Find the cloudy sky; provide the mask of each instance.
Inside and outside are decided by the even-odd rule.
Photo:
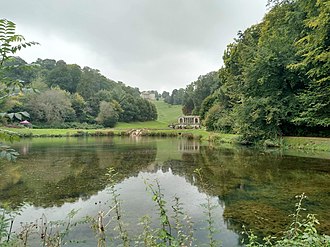
[[[198,76],[220,68],[222,64],[222,54],[226,47],[236,36],[237,32],[261,21],[267,10],[266,4],[268,0],[11,0],[1,2],[0,18],[5,18],[15,22],[17,26],[17,33],[24,35],[28,41],[37,41],[42,45],[27,49],[17,54],[28,62],[34,61],[38,58],[50,58],[78,64],[82,67],[87,66],[96,69],[109,78],[143,90],[171,91],[176,88],[183,87],[196,80]]]

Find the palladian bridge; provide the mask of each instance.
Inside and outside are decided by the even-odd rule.
[[[201,127],[200,118],[199,116],[180,116],[178,119],[178,124],[174,127],[177,128],[185,128],[189,127],[194,128],[199,128]]]

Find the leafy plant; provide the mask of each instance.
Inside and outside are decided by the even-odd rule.
[[[307,198],[304,193],[296,197],[298,201],[295,206],[295,213],[289,216],[292,218],[292,222],[289,228],[283,235],[280,239],[276,239],[276,238],[272,236],[268,236],[263,239],[263,241],[259,241],[257,236],[251,230],[243,232],[248,236],[248,242],[245,247],[287,247],[298,246],[304,247],[308,246],[319,247],[330,247],[330,237],[328,236],[320,235],[317,230],[316,227],[319,223],[314,214],[309,214],[303,219],[301,213],[307,209],[302,207],[302,202]]]
[[[214,236],[217,231],[216,226],[215,228],[215,223],[214,219],[213,214],[214,209],[218,207],[218,205],[213,204],[211,200],[211,198],[207,193],[206,195],[206,202],[200,205],[204,208],[203,212],[206,217],[208,235],[207,236],[209,240],[208,246],[212,247],[221,246],[221,243],[214,238]],[[195,173],[200,181],[203,190],[207,190],[206,189],[209,185],[205,182],[202,174],[202,170],[200,167],[199,169],[195,169],[194,173]]]
[[[9,60],[15,53],[23,48],[30,47],[30,46],[38,44],[37,42],[26,42],[23,36],[15,33],[16,27],[15,23],[6,19],[0,19],[0,83],[2,86],[2,93],[0,96],[0,101],[7,97],[11,96],[23,90],[24,86],[21,81],[17,80],[9,79],[11,78],[4,77],[4,72],[14,68],[11,66],[5,66],[5,62]]]
[[[15,33],[16,28],[16,24],[6,19],[0,19],[0,90],[1,88],[0,97],[0,102],[6,98],[18,94],[24,90],[25,86],[22,81],[9,78],[5,76],[5,73],[13,69],[16,66],[6,66],[5,62],[9,60],[13,57],[15,53],[23,48],[38,44],[37,42],[26,42],[24,37]],[[1,150],[0,157],[5,157],[10,160],[15,160],[18,154],[16,151],[1,143],[0,144],[0,148]],[[15,113],[1,113],[0,118],[8,117],[10,119],[15,119],[22,120],[22,117],[29,117],[29,114],[26,112],[19,112]],[[5,140],[9,138],[13,138],[16,134],[5,132],[0,129],[0,140]]]
[[[168,213],[166,207],[166,202],[164,198],[164,194],[162,193],[160,185],[158,180],[156,180],[156,187],[152,184],[148,183],[146,183],[146,185],[148,189],[151,193],[152,195],[152,199],[156,204],[158,208],[159,216],[161,227],[158,232],[158,238],[162,243],[158,246],[171,246],[174,238],[172,234],[172,226],[169,219]]]

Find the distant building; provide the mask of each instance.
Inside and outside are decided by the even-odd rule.
[[[200,127],[200,117],[198,116],[182,116],[178,118],[178,124],[181,125],[188,125],[194,127]]]
[[[169,127],[177,129],[195,128],[196,129],[201,127],[200,116],[181,116],[178,118],[178,122],[177,124],[173,124],[169,125]]]
[[[147,91],[143,91],[140,96],[145,99],[150,100],[156,100],[156,96],[155,93],[152,93]]]

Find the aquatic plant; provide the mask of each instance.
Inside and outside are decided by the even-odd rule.
[[[166,199],[160,184],[158,180],[152,181],[145,180],[146,189],[150,193],[152,201],[155,203],[159,224],[155,225],[151,215],[144,215],[138,225],[142,227],[141,232],[135,235],[127,230],[119,191],[115,186],[115,182],[117,174],[114,168],[110,168],[107,173],[109,184],[109,192],[111,196],[111,204],[105,209],[99,210],[98,214],[93,216],[89,216],[83,220],[77,222],[73,220],[78,211],[76,210],[71,211],[67,218],[62,221],[48,221],[45,215],[33,222],[26,223],[22,223],[19,233],[13,233],[11,229],[14,218],[6,211],[2,210],[0,217],[0,247],[15,246],[59,246],[67,245],[71,243],[78,243],[82,247],[84,242],[81,238],[77,240],[70,239],[70,235],[77,224],[89,224],[94,231],[98,247],[109,246],[135,246],[156,247],[177,246],[175,247],[190,246],[204,246],[217,247],[222,245],[215,237],[216,232],[218,231],[214,217],[213,211],[217,205],[211,202],[211,196],[207,196],[206,202],[202,204],[203,210],[205,217],[208,242],[202,243],[198,243],[194,237],[195,230],[191,218],[183,211],[183,207],[179,197],[174,196],[172,206]],[[301,213],[306,210],[302,205],[306,197],[304,193],[296,197],[297,201],[294,213],[288,216],[292,222],[279,238],[277,233],[261,239],[251,230],[243,230],[246,238],[243,244],[247,247],[286,247],[297,246],[330,247],[330,237],[318,233],[316,227],[319,223],[314,214],[308,214],[304,218]],[[208,186],[204,181],[201,168],[194,171],[199,181],[204,189]]]
[[[290,247],[294,246],[299,247],[299,246],[304,247],[310,246],[315,247],[330,247],[330,236],[322,235],[318,233],[316,227],[319,223],[314,214],[309,214],[304,218],[302,217],[301,212],[307,210],[302,206],[303,200],[307,198],[304,193],[295,197],[299,200],[298,201],[295,206],[295,212],[288,217],[292,217],[292,222],[289,227],[287,231],[285,231],[281,238],[277,239],[276,237],[272,236],[268,236],[262,239],[262,241],[258,240],[258,237],[251,231],[243,231],[248,236],[246,247]]]

